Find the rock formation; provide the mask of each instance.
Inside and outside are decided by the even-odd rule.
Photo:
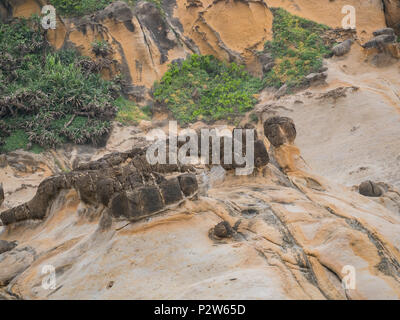
[[[353,39],[349,39],[337,45],[332,48],[333,54],[336,56],[342,56],[350,52],[351,47],[353,43]]]
[[[178,165],[164,165],[150,166],[146,159],[146,149],[135,148],[129,152],[111,154],[97,161],[84,164],[72,172],[48,178],[41,183],[33,199],[27,203],[1,213],[0,220],[5,225],[32,219],[41,219],[45,218],[47,210],[61,191],[75,189],[84,203],[91,204],[101,204],[108,208],[111,216],[117,218],[122,216],[130,220],[135,220],[152,215],[162,210],[167,206],[181,201],[186,197],[193,196],[197,190],[197,182],[194,176],[189,174],[180,175],[171,180],[165,179],[160,173],[189,170]]]
[[[182,174],[185,168],[177,166],[150,166],[141,160],[145,149],[138,148],[129,152],[115,153],[91,162],[83,163],[69,173],[58,175],[44,181],[33,200],[21,206],[2,213],[1,217],[8,231],[0,236],[6,241],[21,240],[0,254],[0,285],[12,296],[34,299],[85,298],[136,298],[203,298],[322,299],[398,298],[400,293],[399,217],[379,203],[299,169],[295,164],[285,173],[269,162],[249,177],[239,177],[228,171],[222,181],[216,182],[195,197],[198,181],[202,181],[208,170]],[[274,149],[274,160],[282,169],[293,150],[296,132],[293,120],[279,117],[265,121],[266,133]],[[53,265],[57,272],[57,287],[49,291],[40,286],[41,268],[43,263]],[[347,288],[341,284],[347,265],[355,268],[357,279],[355,288]],[[23,208],[31,210],[27,220],[17,219]],[[13,213],[15,217],[13,221],[7,220]]]
[[[289,118],[285,117],[271,117],[264,122],[264,132],[266,136],[273,146],[278,147],[288,142],[293,143],[296,137],[296,129],[293,120]]]
[[[218,137],[221,165],[149,164],[145,156],[150,144],[146,140],[152,127],[165,130],[166,114],[157,114],[152,121],[129,127],[115,125],[106,145],[100,148],[70,145],[38,155],[22,150],[0,156],[0,299],[376,299],[400,299],[400,143],[398,73],[400,52],[396,37],[399,31],[397,2],[388,0],[354,1],[350,0],[236,1],[177,0],[162,2],[160,11],[155,4],[139,0],[133,9],[124,2],[116,1],[103,10],[81,18],[58,17],[58,29],[48,31],[48,38],[55,48],[77,47],[85,55],[109,60],[109,72],[103,72],[106,79],[118,71],[125,74],[124,93],[142,104],[151,103],[151,87],[164,73],[172,61],[180,62],[190,53],[212,54],[222,60],[238,62],[258,76],[269,73],[275,65],[272,53],[259,51],[272,36],[272,7],[282,7],[295,14],[333,27],[322,36],[326,43],[339,43],[319,71],[305,76],[304,82],[322,84],[291,92],[286,84],[278,90],[268,88],[256,96],[259,105],[238,124],[217,123],[231,130],[226,137]],[[253,130],[254,168],[248,176],[235,175],[235,170],[244,164],[224,164],[224,146],[235,141],[237,129]],[[37,13],[45,1],[28,0],[4,1],[0,2],[0,20]],[[357,11],[357,30],[341,30],[343,5],[353,5]],[[44,265],[53,266],[56,272],[56,288],[42,288]],[[112,49],[106,52],[91,47],[94,40],[105,40]],[[355,272],[354,286],[346,283],[349,268]],[[200,122],[191,126],[197,131],[211,126]],[[244,155],[248,143],[244,134],[241,151],[233,150]],[[195,101],[201,97],[195,89],[190,96]],[[212,156],[211,144],[206,152]]]

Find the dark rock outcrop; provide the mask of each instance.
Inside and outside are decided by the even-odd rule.
[[[221,238],[231,238],[234,232],[232,228],[229,224],[228,222],[224,221],[219,223],[213,228],[213,233],[216,237]]]
[[[44,219],[52,202],[59,194],[61,190],[76,189],[82,202],[90,204],[102,204],[108,208],[113,217],[123,217],[130,220],[136,220],[156,213],[162,210],[167,206],[178,202],[195,194],[198,187],[195,175],[189,172],[193,169],[189,166],[173,165],[151,165],[147,162],[146,155],[147,148],[135,148],[128,152],[122,153],[112,153],[98,160],[80,165],[73,171],[64,174],[51,177],[43,181],[39,186],[36,194],[31,201],[1,213],[0,218],[3,224],[6,225],[30,219]],[[169,179],[163,175],[179,172],[188,172]]]
[[[367,49],[376,48],[380,50],[383,50],[386,44],[393,43],[396,39],[395,35],[383,34],[378,36],[377,36],[363,45],[364,48]]]
[[[332,51],[335,56],[342,56],[350,52],[351,47],[354,41],[352,39],[348,39],[348,40],[336,45],[332,48]]]
[[[11,242],[3,240],[0,240],[0,254],[1,254],[5,252],[13,250],[17,245],[18,245],[16,241]]]
[[[382,196],[384,192],[380,186],[374,182],[370,181],[366,181],[362,183],[361,183],[359,187],[359,193],[362,195],[369,197],[378,197]]]
[[[297,135],[295,125],[292,119],[285,117],[276,116],[268,119],[264,122],[264,133],[267,138],[274,147],[278,147],[286,143],[293,143]]]
[[[391,28],[383,28],[378,30],[377,30],[373,32],[373,34],[376,38],[376,36],[385,35],[395,35],[395,33],[393,29]]]

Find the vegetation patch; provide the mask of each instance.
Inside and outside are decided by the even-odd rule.
[[[57,11],[57,13],[63,16],[81,16],[95,12],[103,9],[113,2],[118,0],[50,0],[50,4],[54,5]],[[162,10],[161,5],[161,0],[151,0],[148,2],[153,2],[159,10]],[[122,0],[132,6],[139,0]]]
[[[321,36],[329,29],[329,27],[291,14],[283,9],[279,8],[271,8],[274,15],[273,28],[273,40],[265,42],[265,51],[270,52],[275,60],[275,65],[273,69],[266,74],[265,81],[267,86],[279,88],[286,83],[290,89],[301,86],[305,76],[311,73],[316,72],[322,67],[324,57],[331,53],[330,45],[326,44]]]
[[[117,115],[115,120],[125,125],[137,125],[142,120],[150,120],[151,118],[149,108],[140,108],[133,102],[122,97],[117,99],[116,103],[118,111]]]
[[[50,4],[54,5],[56,9],[58,14],[65,16],[79,16],[87,14],[103,9],[114,1],[112,0],[50,0]]]
[[[185,124],[199,120],[203,120],[207,122],[218,120],[222,120],[233,121],[246,112],[252,109],[256,102],[255,95],[263,88],[263,81],[252,76],[244,70],[244,66],[239,66],[235,63],[229,64],[218,61],[214,56],[202,56],[194,54],[181,63],[172,63],[160,82],[155,83],[154,91],[154,95],[156,102],[167,107],[181,124]]]
[[[115,117],[117,110],[114,100],[119,97],[120,87],[115,81],[106,81],[102,79],[96,68],[88,67],[93,65],[93,61],[88,58],[80,56],[76,51],[53,51],[46,40],[38,18],[15,20],[9,24],[0,24],[0,151],[5,152],[20,148],[26,149],[29,144],[34,150],[38,150],[37,146],[46,147],[55,147],[69,141],[77,144],[92,143],[96,144],[101,142],[111,128],[111,120]]]

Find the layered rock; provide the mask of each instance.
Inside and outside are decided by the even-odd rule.
[[[129,152],[111,154],[97,161],[81,165],[74,171],[46,179],[39,186],[36,194],[31,201],[1,213],[0,218],[3,224],[6,225],[27,220],[39,220],[45,218],[48,209],[61,191],[75,189],[84,203],[91,204],[102,204],[110,209],[111,216],[118,218],[122,216],[130,220],[140,219],[159,212],[169,205],[180,202],[186,197],[193,196],[197,190],[197,182],[195,177],[191,175],[182,175],[172,180],[167,180],[159,173],[166,173],[184,171],[190,169],[179,165],[159,165],[151,166],[146,162],[146,148],[135,148]]]
[[[400,5],[398,1],[399,0],[383,0],[385,16],[386,20],[388,26],[395,29],[398,34],[400,31]]]
[[[112,154],[100,160],[81,165],[69,175],[75,177],[76,185],[72,188],[59,190],[47,207],[47,213],[43,220],[33,224],[28,222],[11,224],[0,236],[7,241],[20,240],[17,247],[0,255],[0,282],[7,294],[20,298],[39,299],[81,298],[180,299],[222,298],[227,299],[398,299],[400,295],[400,217],[380,204],[356,193],[301,170],[295,165],[284,173],[271,163],[247,177],[237,177],[233,170],[196,198],[189,199],[179,206],[166,206],[163,214],[147,219],[135,220],[141,198],[155,211],[161,198],[165,203],[173,203],[184,194],[191,195],[196,190],[192,174],[180,174],[177,167],[150,167],[139,160],[140,149],[132,153]],[[266,123],[273,123],[272,129],[268,125],[266,132],[271,140],[277,135],[286,143],[272,147],[284,154],[294,147],[294,124],[292,120],[280,118]],[[49,289],[41,287],[43,264],[54,266],[56,273],[56,286]],[[172,171],[178,174],[163,180],[159,173],[165,174]],[[346,282],[349,268],[354,272],[354,281]],[[138,195],[138,191],[154,187],[153,192]],[[68,175],[62,175],[63,182],[69,180]],[[123,192],[114,192],[120,186],[124,188]],[[282,166],[281,157],[275,159]],[[107,178],[102,181],[97,174]],[[47,181],[60,179],[55,177]]]

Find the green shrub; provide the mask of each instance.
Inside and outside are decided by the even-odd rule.
[[[125,125],[136,125],[142,120],[150,120],[150,116],[148,112],[149,112],[147,108],[140,108],[133,102],[121,97],[116,100],[116,104],[118,109],[118,112],[115,120]]]
[[[172,113],[175,118],[182,124],[192,122],[197,120],[212,121],[224,119],[233,122],[239,116],[253,108],[256,102],[254,95],[262,89],[262,81],[252,76],[245,71],[243,67],[234,63],[230,64],[221,62],[212,56],[202,56],[194,54],[180,64],[176,63],[172,64],[159,83],[156,83],[154,89],[154,96],[157,103],[165,105]]]
[[[87,14],[99,10],[103,9],[114,0],[50,0],[50,3],[57,9],[57,13],[66,16],[75,16]]]
[[[321,36],[329,27],[293,15],[281,8],[273,8],[274,19],[273,24],[273,40],[265,43],[265,51],[271,52],[275,61],[275,67],[266,75],[265,80],[267,86],[279,88],[285,83],[291,88],[301,86],[304,77],[311,73],[318,71],[321,68],[324,56],[330,53],[330,49],[324,42]]]
[[[92,13],[99,10],[103,9],[113,2],[118,0],[49,0],[50,4],[54,5],[57,11],[57,13],[63,16],[80,16]],[[123,0],[130,5],[134,5],[137,0]],[[157,4],[161,2],[158,0],[152,0]]]
[[[98,143],[111,129],[111,120],[116,116],[115,100],[120,88],[115,82],[103,80],[98,73],[89,72],[83,68],[81,62],[88,58],[82,57],[72,50],[54,52],[48,44],[40,27],[38,18],[16,20],[9,24],[0,24],[0,142],[3,146],[0,151],[10,151],[14,148],[25,148],[29,141],[37,151],[37,145],[44,147],[55,147],[68,141],[79,144],[88,143]],[[22,143],[15,143],[19,138]]]
[[[1,149],[5,152],[8,152],[13,151],[19,149],[26,149],[29,142],[28,135],[22,130],[15,130],[11,135],[6,138],[5,139],[4,144]]]

